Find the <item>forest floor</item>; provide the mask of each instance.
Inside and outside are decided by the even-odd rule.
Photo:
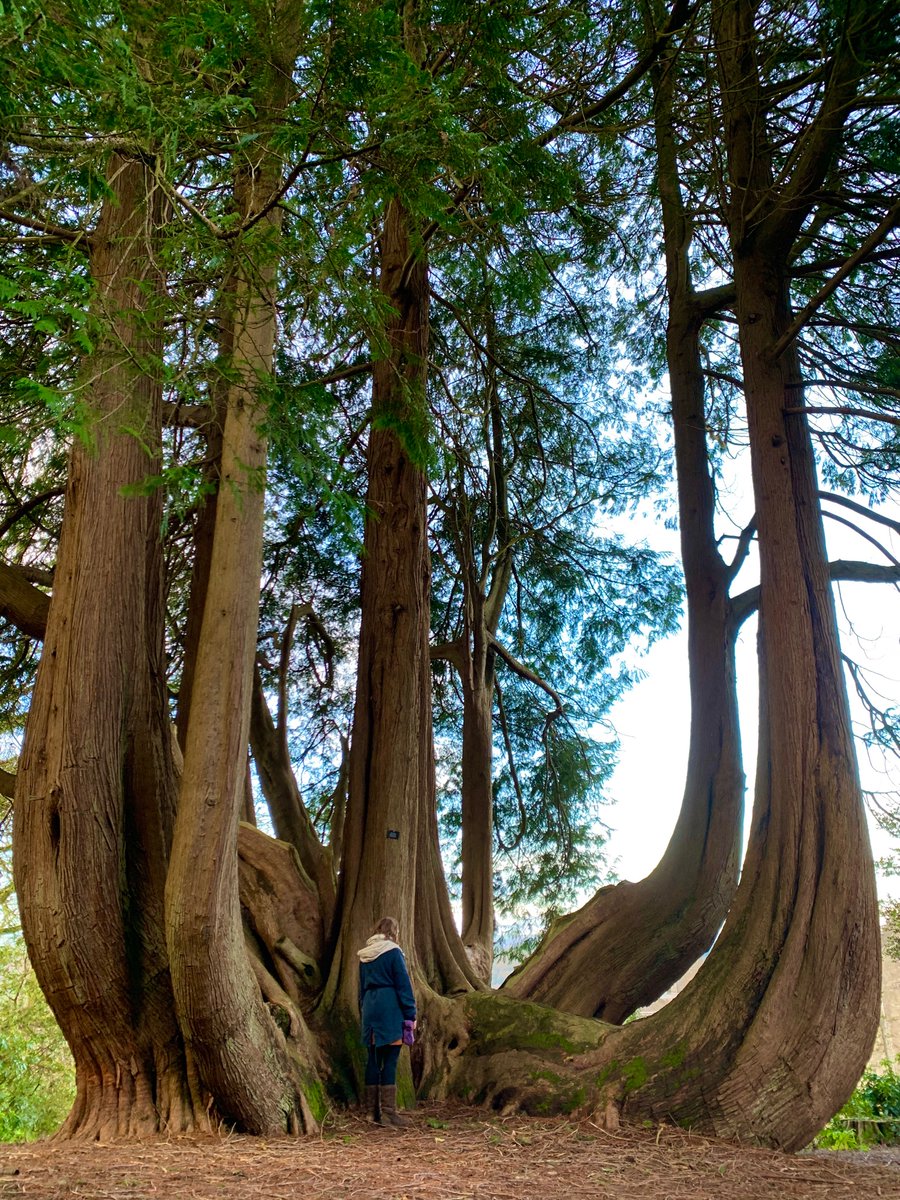
[[[459,1106],[428,1104],[411,1114],[413,1126],[404,1130],[368,1128],[357,1114],[339,1114],[317,1138],[266,1140],[237,1135],[104,1144],[42,1142],[0,1147],[0,1200],[22,1197],[43,1200],[342,1200],[686,1200],[755,1200],[759,1198],[858,1200],[879,1197],[900,1198],[900,1147],[857,1154],[821,1151],[789,1155],[710,1140],[666,1125],[654,1130],[626,1128],[608,1134],[589,1121],[498,1116]]]

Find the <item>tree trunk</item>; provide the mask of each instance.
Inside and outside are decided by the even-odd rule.
[[[428,347],[428,292],[425,253],[413,244],[410,215],[396,198],[388,204],[381,237],[381,291],[390,304],[391,315],[385,332],[388,350],[375,364],[368,455],[367,513],[361,581],[361,616],[356,698],[350,748],[349,785],[339,897],[340,930],[325,1002],[355,1009],[358,969],[356,953],[381,915],[396,917],[414,966],[420,950],[426,955],[420,966],[429,981],[466,980],[465,954],[452,923],[438,847],[434,800],[434,780],[429,639],[430,565],[427,537],[426,481],[420,458],[424,454],[426,421],[424,389]]]
[[[503,987],[511,995],[550,1004],[565,1011],[619,1023],[640,1007],[653,1002],[709,948],[724,920],[737,886],[744,787],[734,660],[735,626],[731,619],[728,589],[730,574],[717,549],[715,528],[715,493],[708,460],[703,378],[699,339],[704,312],[692,288],[688,255],[691,237],[681,195],[673,126],[674,54],[668,54],[654,73],[656,96],[657,177],[663,215],[669,306],[667,348],[676,461],[682,558],[686,589],[691,718],[687,774],[679,818],[662,860],[647,878],[600,889],[580,910],[556,923],[533,956]]]
[[[813,451],[806,418],[796,410],[802,383],[795,349],[774,354],[792,323],[786,274],[790,250],[825,176],[867,55],[854,36],[865,7],[854,5],[839,39],[820,110],[808,128],[793,175],[778,194],[774,187],[756,59],[755,6],[747,0],[718,0],[713,13],[725,122],[724,138],[731,182],[730,231],[760,553],[760,739],[752,832],[740,884],[722,935],[694,982],[654,1018],[625,1028],[584,1061],[607,1101],[639,1116],[674,1119],[707,1132],[794,1149],[804,1145],[849,1095],[867,1059],[877,1026],[880,966],[874,875],[859,787],[818,501]]]
[[[755,6],[746,0],[719,0],[713,11],[731,189],[730,231],[760,551],[760,740],[753,823],[746,862],[725,928],[696,979],[659,1014],[616,1032],[582,1058],[582,1078],[592,1106],[652,1119],[668,1118],[709,1133],[793,1149],[804,1145],[849,1095],[868,1057],[877,1024],[880,965],[874,875],[857,775],[817,493],[813,450],[805,417],[795,412],[802,384],[794,349],[774,354],[791,325],[786,268],[791,247],[825,175],[867,56],[853,37],[864,7],[854,5],[840,34],[820,111],[807,130],[792,178],[776,193],[766,139],[763,98],[755,57]]]
[[[233,243],[230,277],[223,291],[231,355],[225,403],[220,476],[207,586],[185,740],[184,766],[166,894],[166,933],[179,1022],[224,1115],[245,1131],[266,1134],[317,1127],[310,1103],[317,1090],[315,1057],[302,1022],[293,1022],[288,1041],[263,1003],[258,975],[247,953],[239,900],[237,836],[243,801],[257,632],[262,545],[266,451],[262,389],[271,377],[276,333],[275,288],[282,211],[270,202],[281,184],[282,155],[270,142],[269,127],[280,119],[290,98],[299,17],[280,8],[255,14],[267,55],[254,63],[252,94],[260,135],[235,156],[235,208],[246,229]]]
[[[316,1125],[304,1087],[304,1070],[312,1074],[314,1064],[303,1038],[291,1049],[263,1004],[257,979],[246,953],[239,901],[237,831],[243,802],[257,628],[262,549],[265,447],[260,387],[272,370],[276,324],[274,303],[275,249],[281,214],[275,208],[261,218],[235,251],[234,286],[225,290],[233,298],[232,381],[228,389],[222,444],[221,473],[205,605],[195,664],[178,813],[166,893],[167,939],[180,1024],[225,1115],[247,1131],[268,1134]],[[256,159],[238,168],[235,197],[242,220],[254,218],[280,183],[280,159],[261,141],[256,143]],[[266,102],[277,107],[285,89],[283,79],[271,80]]]
[[[302,800],[284,740],[279,737],[266,699],[259,670],[255,666],[251,704],[250,742],[262,789],[269,808],[276,836],[296,849],[304,869],[316,885],[325,929],[329,930],[334,914],[336,886],[332,854],[321,844]]]
[[[456,516],[457,550],[463,585],[463,633],[449,658],[459,672],[463,696],[461,810],[462,939],[475,970],[484,982],[490,983],[493,958],[494,920],[493,897],[493,712],[496,656],[493,644],[511,581],[513,562],[513,540],[509,512],[504,426],[496,363],[497,339],[493,297],[485,276],[487,371],[486,455],[487,459],[487,530],[479,550],[476,546],[472,507],[463,494],[464,478],[460,471],[460,495]]]
[[[45,643],[26,731],[15,810],[15,875],[26,939],[39,981],[73,1051],[78,1095],[62,1134],[97,1138],[191,1129],[206,1105],[186,1059],[175,1017],[164,939],[163,891],[175,805],[176,786],[164,682],[160,495],[124,497],[122,489],[140,484],[160,468],[161,384],[138,365],[162,361],[157,309],[162,291],[153,244],[158,235],[161,197],[147,165],[113,156],[108,174],[110,190],[91,246],[95,313],[107,330],[83,371],[92,424],[71,451],[65,513]]]
[[[486,982],[490,982],[493,957],[494,917],[493,902],[493,699],[494,695],[493,656],[487,645],[487,633],[482,621],[473,631],[473,643],[462,679],[463,703],[462,750],[461,856],[462,860],[462,941],[477,973]]]
[[[198,502],[196,519],[192,540],[193,556],[184,639],[182,668],[179,686],[175,725],[179,745],[184,752],[194,685],[194,677],[211,564],[213,539],[216,520],[216,506],[220,477],[222,445],[222,423],[224,418],[221,380],[212,390],[217,399],[212,423],[204,432],[206,447],[205,480],[214,490],[201,496]],[[229,361],[231,350],[225,343],[225,331],[230,329],[230,323],[223,314],[222,324],[223,334],[220,340],[220,352],[223,361]]]

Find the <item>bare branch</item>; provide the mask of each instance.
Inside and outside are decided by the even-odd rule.
[[[49,489],[30,498],[19,505],[0,523],[0,537],[4,536],[21,518],[46,501],[64,495],[64,487]]]
[[[808,414],[837,415],[855,417],[900,426],[900,418],[874,411],[848,406],[803,406],[801,407],[786,407],[783,411],[787,414]]]
[[[687,0],[676,0],[668,19],[652,43],[622,80],[602,97],[561,119],[536,140],[536,145],[545,146],[564,133],[584,131],[583,127],[590,123],[621,100],[634,85],[649,71],[671,39],[685,24],[692,13],[693,5]]]
[[[0,562],[0,616],[9,621],[27,635],[38,640],[43,640],[45,634],[50,601],[49,597],[24,579],[19,568]]]
[[[738,544],[731,562],[726,569],[726,580],[729,584],[736,577],[748,555],[750,547],[755,536],[757,527],[755,515],[741,532],[738,538]]]
[[[553,699],[556,706],[555,713],[550,715],[561,715],[565,710],[564,701],[558,692],[548,683],[504,648],[496,637],[491,636],[490,643],[497,653],[516,674],[537,686]]]
[[[770,353],[772,359],[777,360],[800,333],[812,315],[819,309],[838,287],[867,257],[884,239],[900,221],[900,201],[897,201],[877,227],[862,244],[856,252],[850,256],[800,312],[772,349]]]
[[[896,585],[900,582],[900,562],[890,565],[876,564],[864,561],[846,560],[834,560],[829,565],[829,578],[834,582],[888,583]],[[731,601],[731,617],[732,627],[735,631],[758,609],[760,589],[757,585],[733,597]]]
[[[900,534],[900,522],[888,517],[883,514],[870,509],[844,496],[830,492],[820,490],[818,494],[820,498],[845,507],[869,519],[885,526]]]
[[[19,225],[45,235],[48,239],[59,240],[82,246],[85,250],[89,250],[91,241],[89,233],[82,229],[74,229],[56,225],[52,223],[32,217],[26,217],[0,208],[0,220]]]
[[[447,661],[457,668],[461,674],[464,669],[464,648],[460,638],[453,641],[436,644],[430,647],[430,658],[434,661]]]
[[[891,562],[900,566],[900,562],[895,558],[888,549],[884,546],[874,537],[866,533],[861,529],[855,523],[826,510],[823,510],[823,515],[834,522],[842,524],[850,528],[859,536],[874,546]]]

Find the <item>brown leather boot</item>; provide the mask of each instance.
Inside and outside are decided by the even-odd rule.
[[[366,1085],[366,1123],[379,1125],[383,1124],[380,1094],[380,1089],[378,1085]]]
[[[396,1103],[396,1085],[381,1086],[381,1100],[382,1124],[406,1128],[412,1126],[409,1118],[397,1112]]]

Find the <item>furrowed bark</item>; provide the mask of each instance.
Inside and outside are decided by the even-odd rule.
[[[164,936],[163,891],[175,805],[176,782],[165,693],[160,496],[122,496],[160,468],[161,383],[136,364],[160,362],[162,344],[156,308],[162,292],[154,247],[161,217],[161,200],[147,165],[113,155],[108,170],[109,195],[90,246],[94,312],[106,331],[83,371],[89,386],[92,448],[76,440],[70,456],[65,512],[46,636],[19,767],[14,833],[16,886],[29,950],[39,981],[71,1047],[76,1064],[77,1098],[61,1134],[94,1138],[189,1130],[202,1118],[206,1103],[186,1056],[175,1018]]]
[[[281,183],[281,160],[264,133],[236,161],[235,201],[242,220],[253,225],[234,244],[231,280],[224,293],[230,302],[231,379],[226,394],[220,477],[208,583],[196,659],[172,858],[166,886],[167,939],[179,1021],[223,1114],[247,1132],[267,1134],[317,1128],[309,1097],[314,1093],[315,1058],[301,1022],[289,1044],[263,1003],[258,981],[246,951],[239,904],[237,834],[243,799],[257,630],[263,524],[263,479],[266,457],[261,390],[271,376],[276,328],[274,297],[281,211],[267,205]],[[280,117],[289,100],[297,31],[295,18],[281,8],[275,14],[259,12],[256,34],[265,40],[267,57],[256,65],[254,100],[262,124]]]
[[[435,809],[429,637],[430,563],[428,546],[426,480],[421,460],[426,442],[425,383],[428,347],[428,289],[425,250],[416,244],[413,220],[399,198],[387,204],[380,242],[380,288],[390,312],[373,374],[372,423],[367,455],[368,478],[367,511],[361,582],[361,617],[356,697],[350,751],[348,800],[343,835],[343,856],[338,903],[340,931],[323,1003],[355,1011],[358,969],[356,952],[382,914],[397,917],[411,964],[437,987],[463,988],[474,978],[452,919],[439,853]]]

